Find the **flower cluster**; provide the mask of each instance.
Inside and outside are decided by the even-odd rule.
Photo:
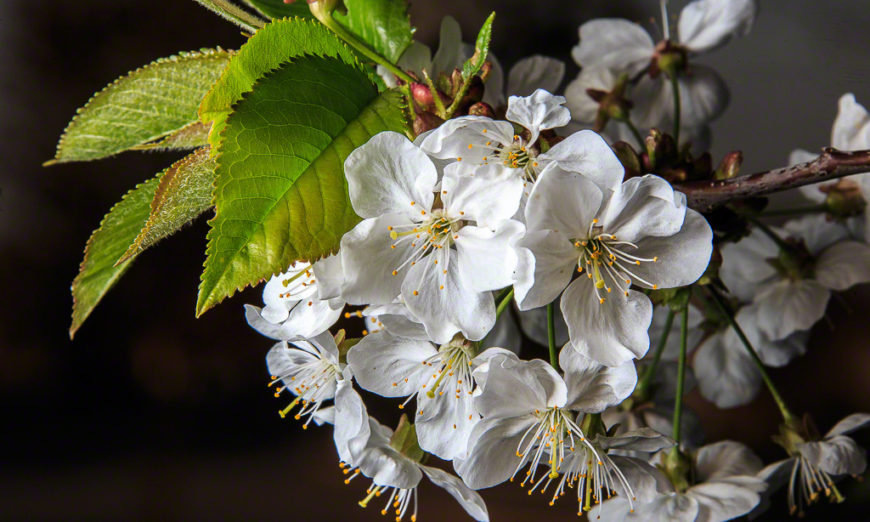
[[[822,438],[811,424],[793,416],[767,378],[764,366],[782,366],[805,351],[809,329],[823,317],[830,294],[870,280],[870,248],[865,242],[863,177],[805,189],[820,212],[774,227],[755,214],[735,214],[745,228],[735,234],[714,229],[671,183],[702,172],[697,162],[680,176],[636,172],[637,167],[655,167],[655,147],[633,163],[592,130],[571,131],[576,122],[595,123],[600,131],[611,118],[632,129],[674,125],[687,142],[702,143],[707,124],[724,109],[728,93],[716,72],[687,60],[748,32],[756,13],[755,1],[695,0],[679,14],[678,40],[671,40],[664,14],[664,40],[656,45],[637,24],[612,19],[584,23],[574,57],[584,67],[564,97],[552,94],[565,69],[548,57],[532,57],[511,70],[507,101],[497,61],[479,113],[453,117],[408,136],[384,131],[351,153],[344,164],[350,202],[361,221],[343,236],[337,253],[312,263],[297,262],[265,284],[264,308],[246,307],[249,325],[278,342],[266,357],[277,395],[293,395],[280,414],[330,425],[347,483],[361,475],[371,480],[360,506],[379,502],[398,519],[417,517],[417,487],[424,475],[451,494],[475,520],[489,519],[479,490],[509,481],[549,495],[551,505],[573,488],[579,511],[610,520],[727,520],[752,512],[775,487],[787,480],[789,505],[798,513],[824,493],[838,501],[837,476],[864,472],[864,453],[846,434],[868,423],[865,413],[848,417]],[[698,385],[703,396],[725,409],[754,399],[764,380],[785,417],[777,439],[790,458],[766,467],[744,444],[728,440],[704,444],[698,420],[681,402],[687,389]],[[437,54],[415,43],[398,63],[416,76],[448,75],[467,59],[455,21],[446,18]],[[850,95],[843,98],[833,141],[845,149],[867,147],[868,115]],[[364,399],[371,394],[398,399],[403,415],[394,431],[370,417]],[[341,317],[362,322],[360,339],[333,328]],[[532,343],[549,347],[549,360],[519,357]],[[451,463],[455,474],[429,464],[434,457]],[[388,86],[402,81],[381,69]],[[680,168],[685,170],[690,147],[683,147]],[[659,342],[649,357],[650,338]]]

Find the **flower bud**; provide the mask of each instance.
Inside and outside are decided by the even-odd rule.
[[[654,77],[663,71],[668,78],[670,78],[685,70],[688,64],[687,54],[687,50],[683,47],[668,40],[665,40],[656,45],[649,71],[650,75]]]
[[[428,112],[418,113],[413,122],[413,130],[416,136],[418,136],[422,133],[440,126],[445,121],[433,114]]]
[[[495,112],[493,108],[488,104],[484,102],[477,102],[469,107],[468,111],[468,115],[479,116],[483,116],[495,119]]]
[[[430,108],[434,102],[433,95],[429,87],[420,83],[413,83],[410,87],[412,96],[416,104],[425,109]]]
[[[742,151],[732,151],[725,155],[725,156],[713,174],[714,179],[719,180],[729,179],[737,176],[742,165],[743,158]]]
[[[824,184],[818,188],[827,195],[825,202],[828,211],[833,215],[841,218],[854,216],[862,213],[866,206],[866,202],[860,191],[860,187],[852,180],[843,178],[834,183]]]
[[[642,175],[642,168],[641,159],[629,143],[622,141],[618,141],[612,145],[612,148],[625,169],[625,179]]]
[[[324,16],[331,16],[332,11],[334,11],[339,0],[308,0],[309,8],[312,14],[319,20]],[[289,1],[284,0],[284,3],[291,3],[296,0]]]
[[[644,170],[654,172],[659,166],[675,163],[677,152],[676,144],[671,136],[657,129],[653,128],[645,139],[646,157],[646,163]]]

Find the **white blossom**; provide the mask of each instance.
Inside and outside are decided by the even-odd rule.
[[[568,327],[572,346],[586,356],[608,365],[618,365],[645,354],[649,345],[648,329],[653,308],[647,296],[631,288],[632,284],[651,289],[684,286],[697,280],[706,269],[712,249],[712,233],[705,219],[698,212],[685,208],[685,195],[674,191],[665,180],[652,175],[629,179],[615,190],[602,189],[585,175],[578,175],[562,169],[560,164],[552,164],[544,171],[532,192],[525,212],[528,232],[519,245],[529,250],[522,252],[515,291],[520,309],[536,308],[551,302],[563,292],[561,309]],[[575,272],[585,272],[584,277],[571,278]]]
[[[799,437],[795,440],[786,440],[781,442],[790,453],[790,457],[769,465],[758,473],[759,477],[769,482],[771,489],[777,489],[787,481],[789,510],[793,514],[798,513],[802,515],[806,506],[818,500],[822,493],[833,500],[842,501],[842,496],[834,484],[835,478],[847,474],[855,476],[862,474],[866,468],[866,453],[848,434],[870,424],[870,414],[856,413],[841,420],[823,437],[809,440]]]
[[[512,244],[525,232],[522,224],[510,219],[519,204],[520,191],[506,193],[488,179],[446,173],[441,181],[437,201],[435,195],[438,176],[435,167],[426,155],[400,134],[384,131],[348,156],[345,166],[352,206],[364,220],[342,238],[340,252],[345,274],[341,295],[351,304],[389,304],[399,297],[424,326],[430,339],[446,344],[458,330],[468,339],[479,340],[487,334],[495,322],[495,306],[491,291],[512,285],[518,256]]]

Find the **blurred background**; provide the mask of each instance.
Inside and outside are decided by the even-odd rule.
[[[242,303],[260,303],[260,289],[249,289],[196,320],[193,311],[205,244],[205,218],[143,255],[70,342],[67,333],[71,301],[69,290],[88,236],[122,193],[175,160],[173,155],[128,153],[100,162],[42,168],[67,122],[90,95],[117,77],[157,58],[202,47],[238,48],[244,39],[237,29],[188,0],[38,2],[7,0],[0,1],[0,144],[3,167],[0,171],[0,415],[0,520],[381,520],[379,508],[359,509],[354,502],[365,496],[362,480],[344,485],[328,429],[301,430],[299,424],[278,418],[279,403],[268,389],[264,356],[271,344],[245,325]],[[792,148],[815,149],[827,145],[839,95],[853,91],[859,102],[870,103],[870,10],[862,0],[781,0],[765,2],[751,34],[700,60],[715,67],[728,81],[733,96],[729,111],[714,124],[714,161],[733,148],[745,152],[744,173],[784,165]],[[657,38],[662,33],[650,20],[659,10],[653,0],[519,1],[416,1],[411,11],[419,40],[435,46],[441,16],[456,16],[470,41],[489,11],[497,10],[492,47],[506,67],[530,53],[549,54],[568,62],[568,80],[578,72],[569,55],[581,23],[594,17],[621,16],[643,23]],[[832,300],[827,317],[813,332],[809,353],[784,369],[771,371],[793,410],[810,412],[823,432],[846,413],[870,410],[870,362],[864,314],[870,301],[870,292],[858,288]],[[750,444],[767,462],[784,457],[770,439],[779,422],[775,408],[764,392],[749,406],[719,412],[693,392],[690,397],[712,439],[728,436]],[[572,517],[577,505],[567,498],[552,508],[511,484],[482,492],[494,521]],[[807,519],[867,519],[870,495],[865,484],[849,480],[844,487],[847,503],[810,509]],[[420,491],[420,520],[462,519],[463,511],[442,491],[424,484]],[[783,520],[785,500],[780,493],[766,520]],[[375,413],[393,421],[398,411],[391,402]],[[858,441],[867,446],[870,437],[860,433]],[[673,16],[685,2],[672,2]]]

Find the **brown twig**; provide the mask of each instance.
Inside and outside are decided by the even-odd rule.
[[[812,161],[791,166],[723,180],[689,182],[675,185],[676,189],[686,194],[688,206],[699,211],[704,212],[731,201],[751,197],[760,196],[804,185],[811,184],[855,174],[870,172],[870,150],[845,152],[832,148],[825,148],[820,156]]]

